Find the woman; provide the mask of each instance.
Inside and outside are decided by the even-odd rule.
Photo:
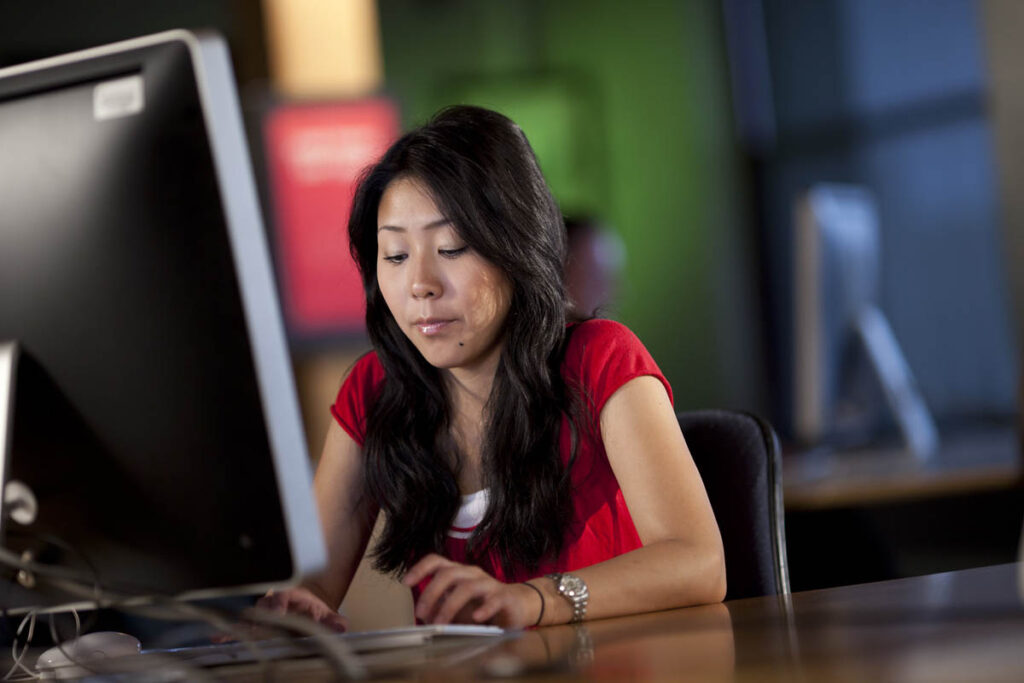
[[[491,623],[514,629],[718,601],[725,595],[725,569],[720,536],[703,487],[675,419],[669,385],[639,340],[623,325],[601,319],[568,325],[562,274],[566,246],[563,221],[522,130],[502,115],[476,107],[453,107],[397,141],[360,182],[349,224],[350,244],[364,279],[368,330],[375,350],[355,363],[332,406],[333,420],[314,483],[328,549],[328,569],[299,587],[264,597],[264,606],[306,614],[332,627],[345,627],[337,611],[381,510],[387,522],[373,556],[379,569],[399,573],[414,592],[416,618],[427,623]]]

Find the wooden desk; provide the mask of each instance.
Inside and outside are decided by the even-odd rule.
[[[1020,564],[1011,564],[921,577],[793,594],[790,599],[771,597],[592,622],[578,628],[563,626],[534,630],[492,644],[406,654],[421,659],[398,671],[395,656],[370,663],[371,672],[397,678],[415,677],[419,680],[468,680],[498,676],[514,680],[543,680],[860,681],[875,680],[1024,681],[1024,613],[1019,586]],[[281,664],[282,680],[332,680],[321,661],[300,661]],[[227,680],[246,680],[254,671],[221,671]]]

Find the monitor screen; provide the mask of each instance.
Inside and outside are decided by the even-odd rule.
[[[816,185],[799,197],[795,213],[794,342],[795,404],[793,409],[796,436],[805,444],[815,444],[849,434],[873,433],[881,413],[881,402],[854,331],[854,322],[860,309],[875,302],[879,283],[879,252],[875,208],[871,197],[863,188],[837,185]]]
[[[6,447],[0,471],[7,492],[29,490],[39,509],[28,524],[9,513],[18,501],[7,496],[1,530],[3,546],[37,563],[68,567],[120,594],[208,596],[280,585],[323,566],[325,555],[313,500],[309,464],[283,328],[227,51],[222,40],[214,35],[175,31],[0,70],[0,341],[8,370],[0,373],[0,409],[6,404]],[[73,598],[43,581],[34,583],[7,566],[0,582],[0,607],[66,603]]]

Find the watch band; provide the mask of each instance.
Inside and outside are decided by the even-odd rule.
[[[580,623],[585,616],[589,600],[589,590],[585,582],[576,575],[568,573],[551,573],[546,576],[555,582],[556,591],[568,601],[573,610],[573,616],[569,623]]]

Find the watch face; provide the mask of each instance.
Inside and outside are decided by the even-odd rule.
[[[573,595],[580,595],[586,588],[586,584],[579,577],[572,575],[563,575],[560,582],[562,590]]]

